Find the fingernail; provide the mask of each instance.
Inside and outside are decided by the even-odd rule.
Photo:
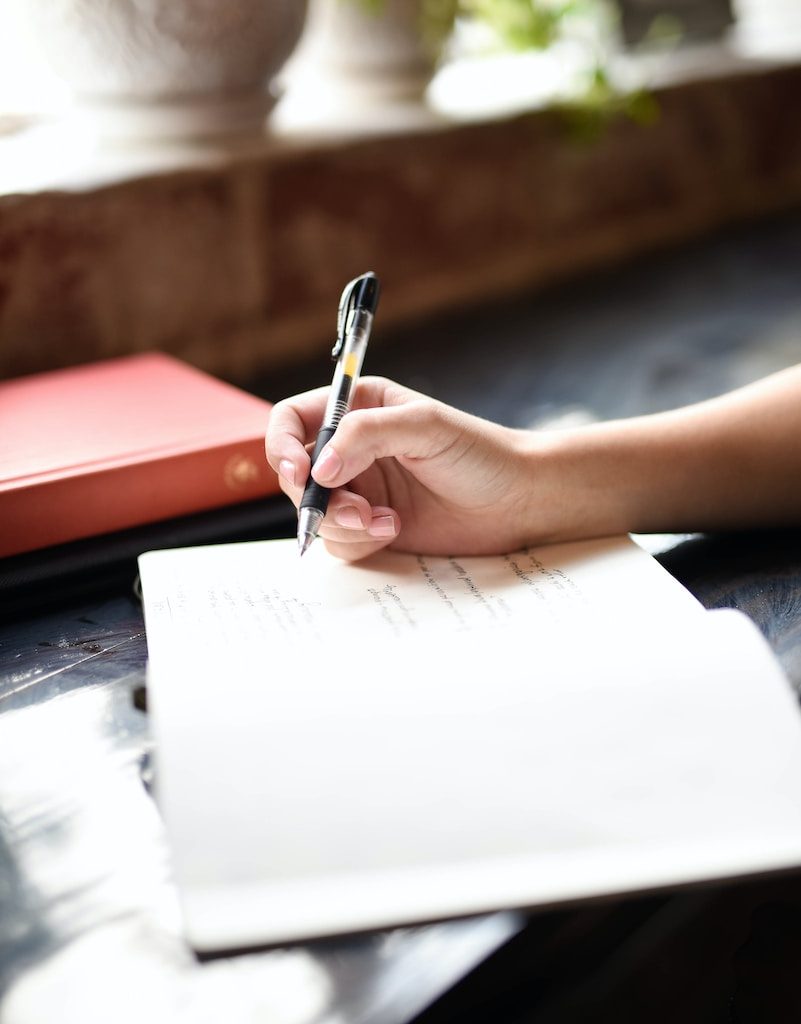
[[[363,529],[364,525],[362,517],[355,506],[344,506],[336,511],[335,518],[337,525],[347,528],[358,529]]]
[[[314,477],[321,483],[327,480],[334,478],[341,469],[343,464],[342,460],[336,451],[330,446],[326,446],[315,463],[314,468]]]
[[[368,532],[371,536],[378,537],[385,537],[394,536],[396,532],[394,518],[391,516],[378,516],[373,518],[368,528]]]
[[[279,461],[279,474],[290,484],[294,484],[295,480],[295,468],[293,463],[287,459]]]

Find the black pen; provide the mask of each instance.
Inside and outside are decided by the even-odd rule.
[[[312,455],[312,467],[322,450],[334,434],[343,416],[349,411],[353,394],[361,369],[380,292],[378,279],[373,272],[368,272],[348,283],[341,296],[337,317],[337,338],[330,357],[337,362],[332,384],[322,423]],[[300,555],[304,554],[316,537],[328,506],[330,491],[314,481],[310,475],[307,481],[299,508],[298,523],[298,542]]]

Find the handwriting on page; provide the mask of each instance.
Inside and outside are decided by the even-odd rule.
[[[293,549],[271,549],[269,564],[261,560],[258,544],[207,550],[206,557],[174,561],[170,578],[161,580],[162,595],[152,595],[153,608],[174,636],[179,631],[198,650],[217,648],[222,640],[230,651],[243,644],[298,641],[350,634],[391,637],[493,628],[522,616],[535,628],[574,614],[586,603],[582,588],[561,568],[547,567],[529,550],[498,557],[464,558],[383,553],[365,562],[348,565],[332,559],[323,551],[315,551],[300,565]]]

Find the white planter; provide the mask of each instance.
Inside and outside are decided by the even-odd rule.
[[[261,131],[275,98],[269,91],[270,83],[296,45],[304,23],[306,0],[18,0],[33,25],[50,63],[70,87],[80,109],[89,112],[103,134],[127,138],[184,138]]]
[[[372,8],[362,0],[309,0],[307,22],[299,45],[286,70],[286,96],[277,113],[278,126],[305,125],[324,129],[332,117],[336,126],[345,123],[353,127],[372,126],[378,115],[416,108],[422,112],[424,95],[435,69],[435,60],[421,35],[420,0],[384,0]]]

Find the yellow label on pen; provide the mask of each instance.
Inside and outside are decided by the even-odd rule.
[[[352,378],[356,377],[358,359],[356,353],[350,352],[343,362],[343,373]]]

